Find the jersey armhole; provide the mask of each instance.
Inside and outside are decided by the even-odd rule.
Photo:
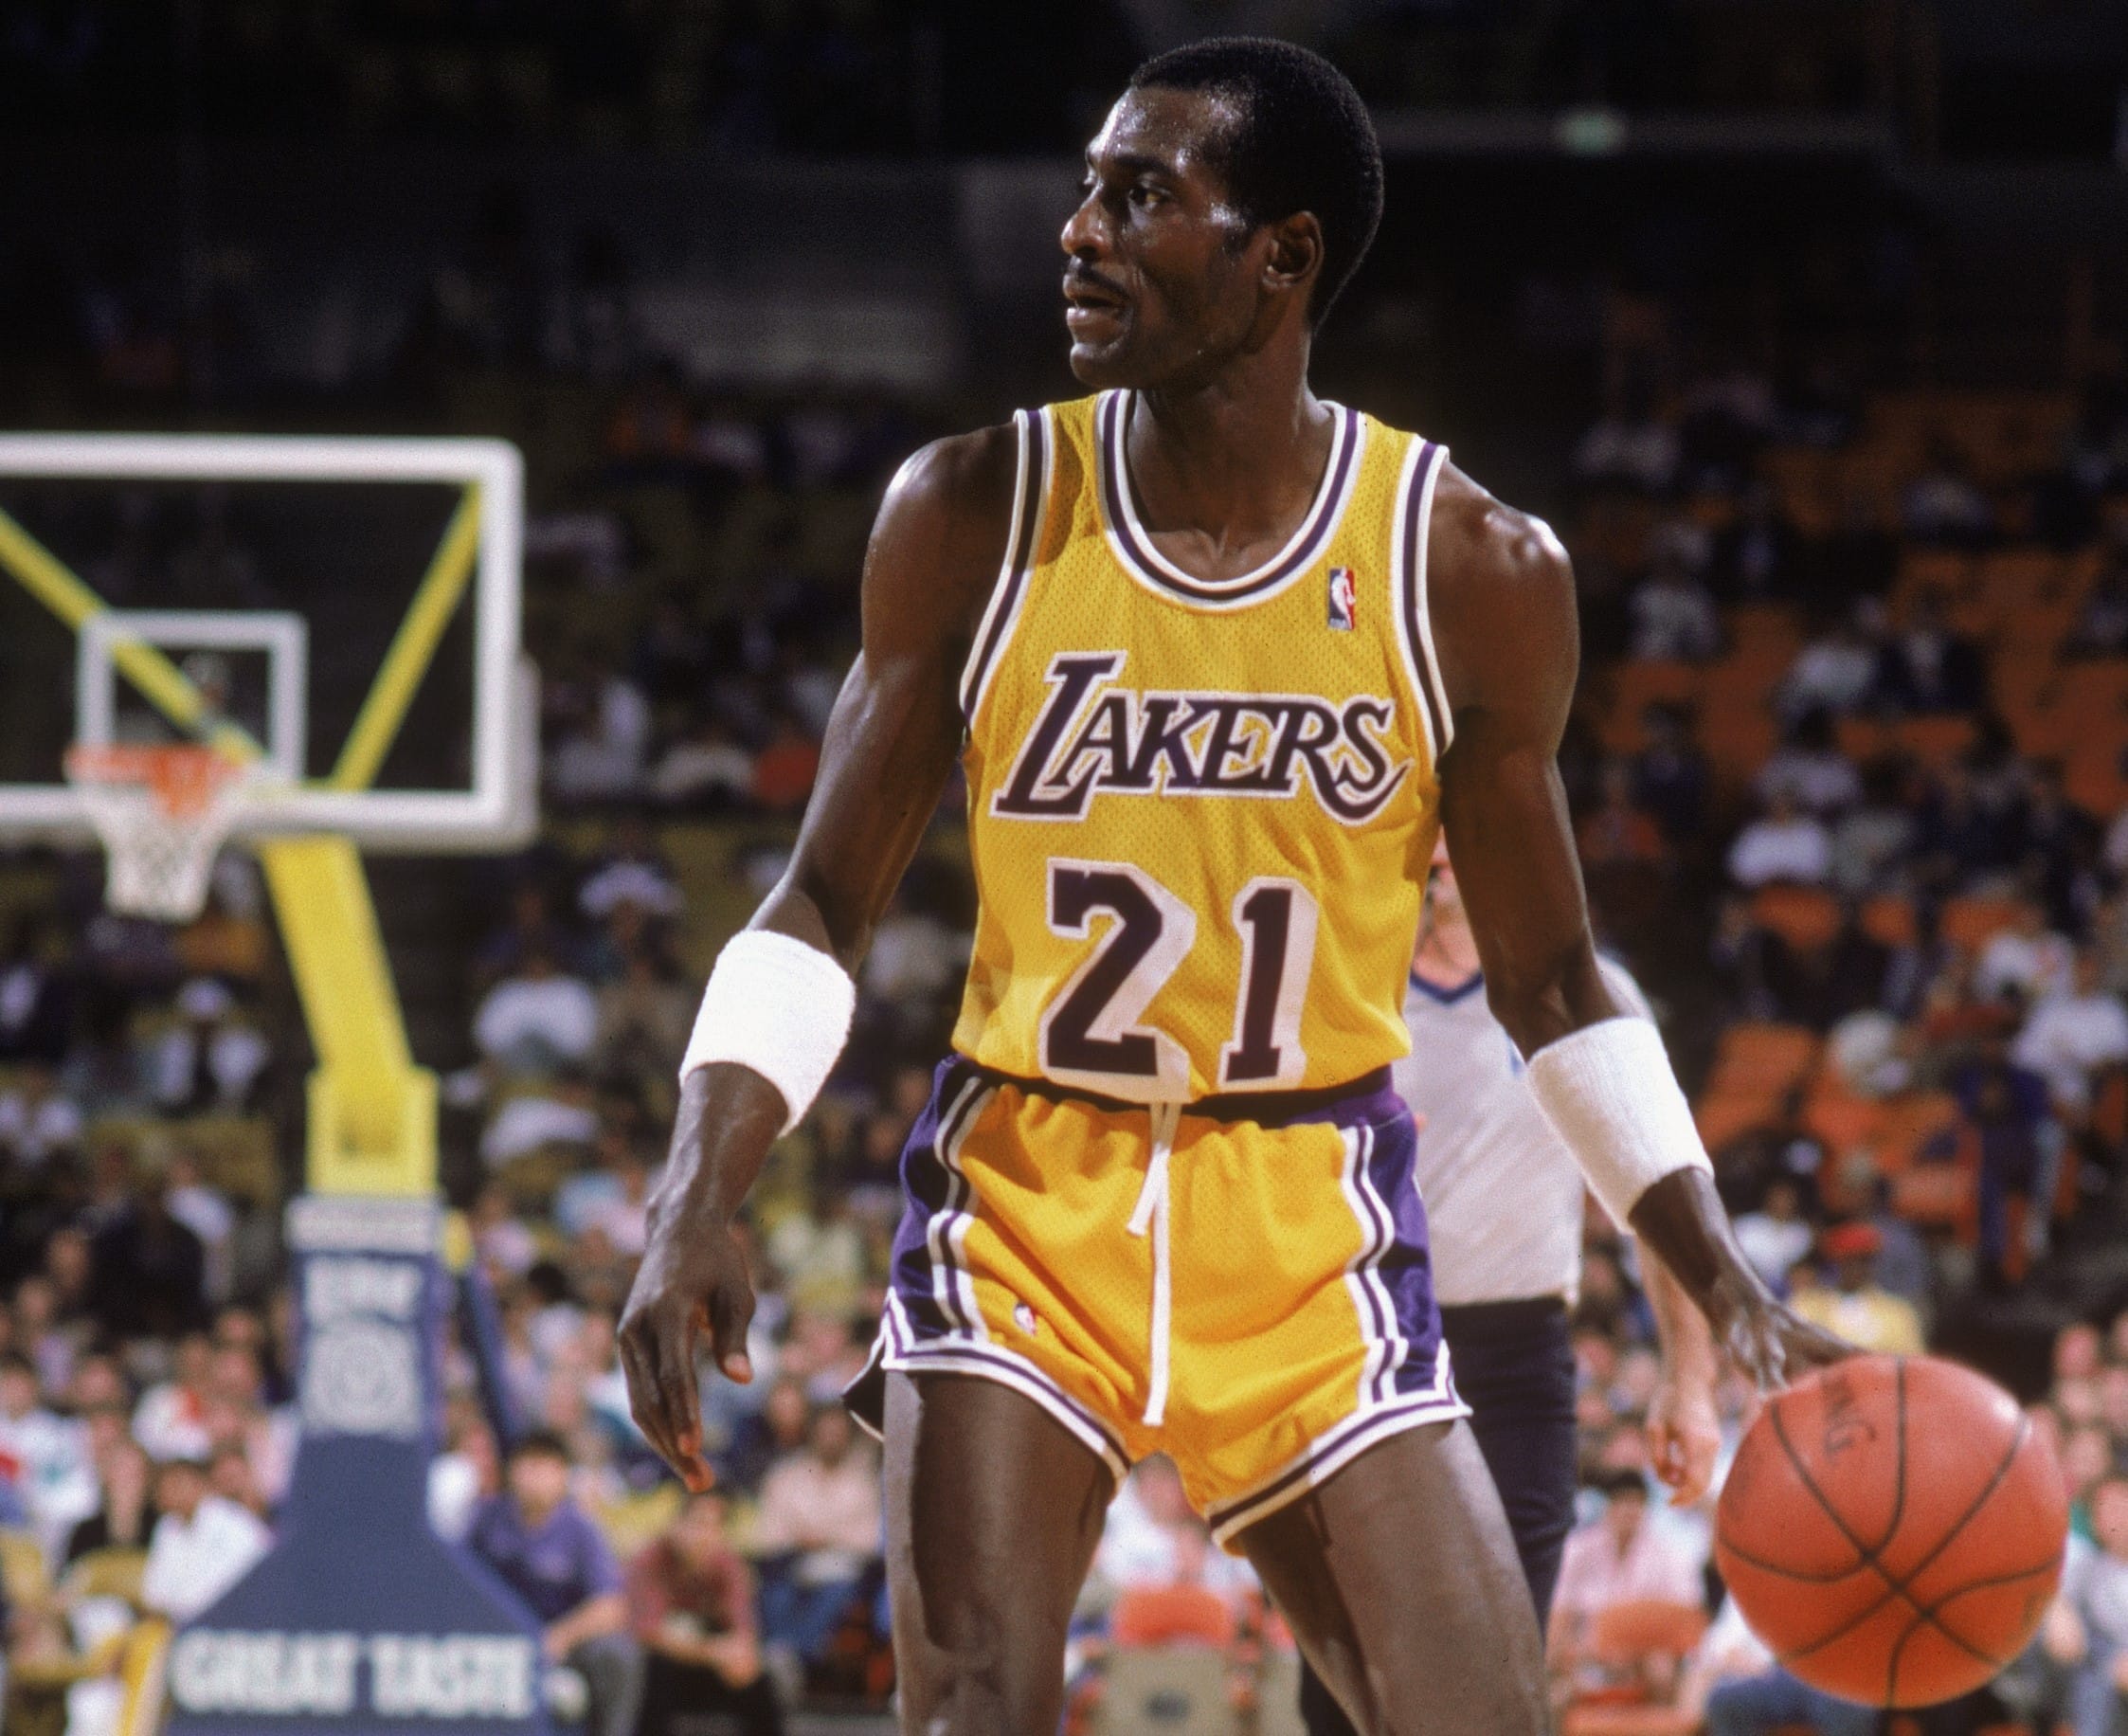
[[[1054,468],[1055,439],[1047,407],[1033,411],[1019,410],[1014,416],[1018,450],[1011,534],[1005,556],[960,680],[959,696],[965,724],[971,729],[1003,649],[1018,625],[1042,530]]]
[[[1437,480],[1449,452],[1444,444],[1413,437],[1398,481],[1394,506],[1392,577],[1398,637],[1411,688],[1416,696],[1432,762],[1435,769],[1452,743],[1453,722],[1439,672],[1430,621],[1428,591],[1428,559],[1432,513]]]

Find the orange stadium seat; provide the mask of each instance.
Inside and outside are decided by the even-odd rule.
[[[1894,949],[1914,944],[1918,936],[1918,915],[1912,900],[1897,895],[1885,894],[1872,897],[1863,904],[1858,914],[1859,925],[1863,933],[1877,944]]]
[[[1222,1649],[1234,1643],[1236,1622],[1232,1609],[1217,1593],[1200,1586],[1176,1585],[1128,1589],[1119,1596],[1110,1614],[1110,1638],[1118,1647],[1144,1647],[1198,1644]]]
[[[1775,933],[1791,947],[1806,950],[1829,945],[1839,931],[1842,914],[1839,901],[1832,894],[1818,888],[1773,884],[1760,890],[1752,899],[1751,915],[1759,926]]]
[[[1940,913],[1940,934],[1947,943],[1970,951],[1977,951],[1994,934],[2016,920],[2024,906],[2015,898],[1993,895],[1965,895],[1947,900]]]
[[[1744,1022],[1731,1026],[1722,1036],[1709,1079],[1708,1091],[1760,1089],[1778,1094],[1794,1087],[1808,1076],[1819,1055],[1820,1038],[1808,1027],[1776,1022]]]
[[[1959,1125],[1959,1108],[1956,1099],[1944,1093],[1918,1092],[1897,1096],[1885,1103],[1875,1152],[1880,1169],[1889,1176],[1912,1167],[1921,1152],[1941,1136],[1955,1133]]]
[[[1723,693],[1721,702],[1702,705],[1697,738],[1716,781],[1731,794],[1746,787],[1772,753],[1778,742],[1778,728],[1772,716],[1758,706],[1731,702]]]
[[[1830,1091],[1818,1091],[1808,1099],[1803,1109],[1803,1123],[1825,1146],[1833,1160],[1865,1145],[1874,1149],[1880,1143],[1887,1118],[1883,1103]]]
[[[1620,1685],[1598,1689],[1566,1707],[1560,1727],[1560,1736],[1689,1736],[1701,1727],[1698,1715],[1675,1706],[1675,1681],[1683,1662],[1698,1646],[1707,1627],[1707,1616],[1698,1604],[1636,1600],[1599,1611],[1593,1618],[1587,1647],[1595,1664],[1611,1667],[1626,1679]]]

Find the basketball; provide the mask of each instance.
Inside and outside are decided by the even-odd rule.
[[[2067,1501],[2056,1456],[2009,1394],[1973,1371],[1934,1358],[1859,1357],[1812,1375],[1770,1400],[1741,1443],[1718,1507],[1717,1564],[1746,1621],[1789,1671],[1810,1685],[1857,1702],[1903,1709],[1938,1704],[1980,1687],[2019,1654],[2036,1629],[2060,1579],[2067,1530]]]

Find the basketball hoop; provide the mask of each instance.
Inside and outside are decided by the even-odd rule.
[[[210,747],[185,745],[76,745],[66,755],[64,769],[109,856],[105,902],[113,911],[172,922],[189,921],[204,909],[216,857],[243,805],[251,769]]]

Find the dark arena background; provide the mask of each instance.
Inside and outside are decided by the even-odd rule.
[[[1565,1732],[2106,1736],[2127,1722],[2128,1304],[2128,4],[2071,0],[0,0],[0,1522],[8,1735],[586,1727],[602,1736],[647,1655],[723,1636],[720,1709],[650,1701],[642,1733],[893,1728],[877,1456],[839,1406],[879,1318],[901,1148],[950,1030],[974,918],[962,802],[950,792],[862,970],[855,1039],[816,1109],[774,1150],[745,1226],[757,1288],[752,1387],[706,1381],[703,1421],[721,1502],[690,1508],[631,1421],[615,1344],[703,978],[784,865],[857,635],[859,561],[885,482],[923,441],[1072,395],[1056,285],[1083,144],[1142,58],[1216,30],[1284,34],[1335,59],[1371,104],[1389,164],[1380,238],[1317,344],[1317,389],[1449,444],[1463,469],[1558,529],[1579,586],[1583,669],[1562,764],[1598,936],[1646,985],[1751,1259],[1810,1315],[1867,1347],[1950,1354],[2007,1384],[2059,1452],[2080,1542],[2042,1637],[1986,1691],[1924,1714],[1705,1722],[1721,1685],[1768,1675],[1709,1564],[1714,1506],[1665,1502],[1640,1428],[1658,1373],[1635,1255],[1592,1212],[1574,1326],[1584,1523],[1635,1564],[1584,1572],[1550,1639]],[[63,769],[83,731],[83,620],[102,606],[304,624],[295,776],[350,792],[357,859],[228,852],[196,917],[163,922],[105,908],[104,859]],[[1067,1727],[1079,1732],[1295,1732],[1296,1659],[1280,1618],[1152,1461],[1117,1503],[1073,1627]],[[259,736],[288,641],[169,639],[172,690]],[[239,441],[176,470],[45,438],[80,434],[304,436],[322,469],[261,481]],[[566,1458],[566,1540],[530,1567],[503,1461],[526,1442]],[[1622,1583],[1673,1585],[1706,1616],[1637,1652],[1594,1642]],[[1733,1378],[1721,1386],[1726,1462],[1757,1402]]]

